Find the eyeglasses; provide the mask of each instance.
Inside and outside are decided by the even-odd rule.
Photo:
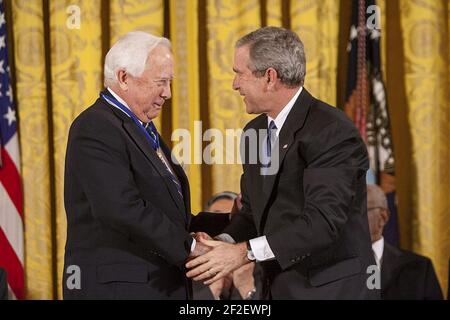
[[[367,208],[367,211],[369,211],[377,209],[383,210],[387,210],[387,209],[383,207],[377,206],[378,207],[373,207]]]

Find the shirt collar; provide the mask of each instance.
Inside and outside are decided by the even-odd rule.
[[[384,248],[384,239],[382,236],[380,239],[372,243],[372,248],[375,255],[376,263],[380,268],[382,260]]]
[[[116,99],[124,106],[131,111],[131,110],[127,103],[117,94],[109,87],[107,87],[107,89],[111,94]],[[144,125],[143,122],[136,117],[138,121],[139,121],[141,125]],[[116,108],[122,111],[124,113],[129,117],[129,115],[124,112],[120,108]]]
[[[277,137],[278,136],[281,129],[285,122],[287,117],[299,96],[302,91],[303,87],[301,86],[294,96],[292,98],[276,117],[275,119],[274,119],[269,116],[267,116],[268,126],[269,128],[269,125],[272,120],[274,121],[277,128],[276,133]]]

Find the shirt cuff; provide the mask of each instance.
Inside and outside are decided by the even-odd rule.
[[[271,249],[267,240],[266,236],[263,236],[249,240],[250,246],[255,257],[257,261],[263,261],[274,260],[275,256]]]
[[[225,242],[233,244],[237,243],[236,242],[230,235],[226,233],[222,233],[222,234],[217,235],[214,239]]]
[[[193,240],[193,241],[191,245],[191,253],[194,252],[196,245],[196,241],[194,237]]]

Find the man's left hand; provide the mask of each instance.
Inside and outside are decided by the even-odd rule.
[[[211,251],[190,261],[186,264],[186,268],[191,269],[187,274],[187,277],[192,278],[196,281],[199,281],[207,279],[204,284],[208,285],[229,274],[241,266],[248,262],[247,255],[247,247],[245,242],[236,244],[232,244],[220,241],[208,240],[201,239],[200,241],[207,246],[212,247]]]

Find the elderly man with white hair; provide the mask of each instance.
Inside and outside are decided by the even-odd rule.
[[[65,165],[65,205],[67,216],[67,239],[65,255],[63,290],[65,299],[189,299],[191,295],[190,283],[185,276],[184,264],[189,257],[196,256],[208,249],[204,244],[196,242],[188,230],[191,221],[189,186],[186,176],[181,167],[171,159],[170,150],[161,138],[152,121],[160,113],[165,101],[171,97],[170,85],[173,77],[173,58],[169,40],[142,32],[130,32],[116,42],[106,56],[104,72],[106,88],[94,104],[78,116],[70,128]]]

